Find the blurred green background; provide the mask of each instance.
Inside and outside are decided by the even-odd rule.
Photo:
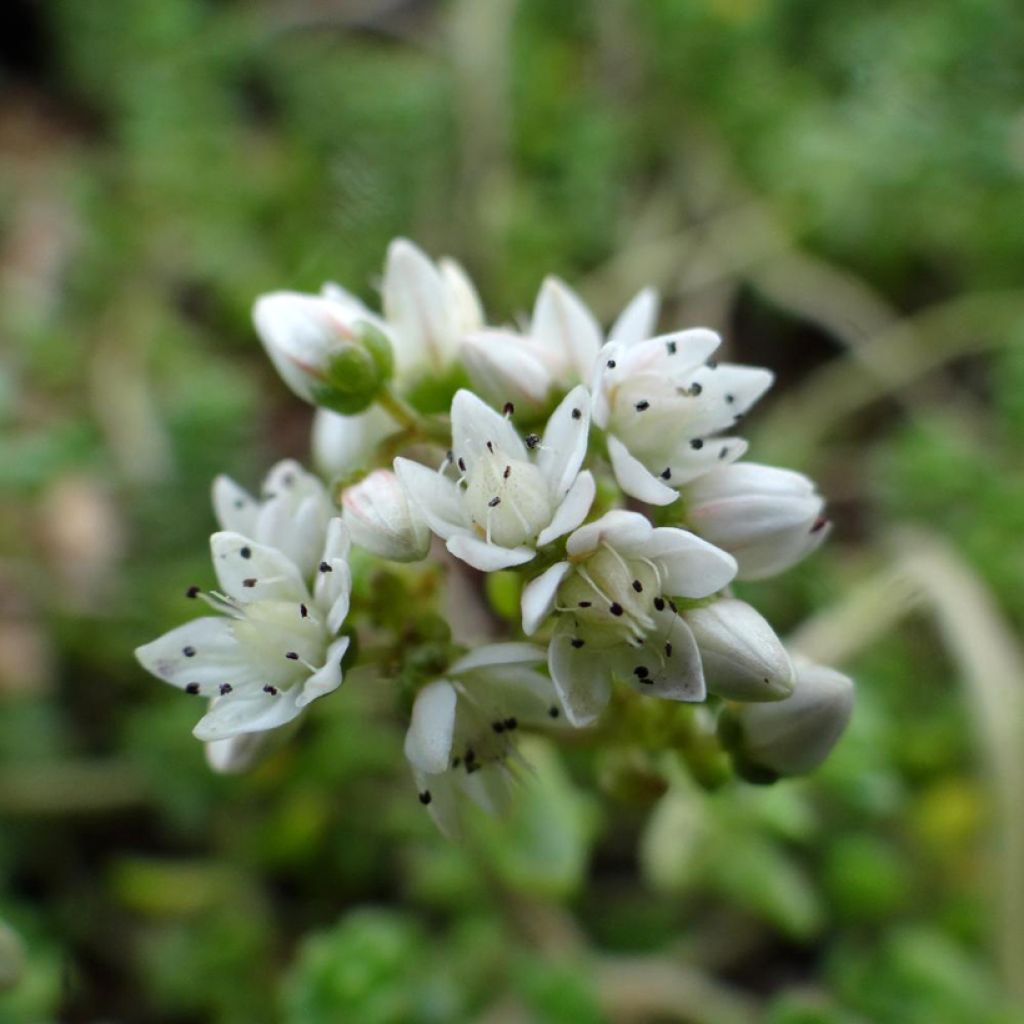
[[[711,1024],[1010,1024],[1024,1020],[1024,586],[1024,24],[1018,0],[835,0],[7,0],[0,15],[0,913],[0,1022],[120,1021],[184,1024],[707,1022]],[[307,457],[309,415],[273,376],[248,320],[258,292],[338,280],[372,300],[387,241],[400,233],[468,265],[495,321],[526,311],[545,272],[565,275],[607,319],[644,282],[660,286],[671,325],[710,324],[727,334],[731,357],[774,367],[780,383],[748,426],[753,456],[810,472],[829,496],[837,529],[823,553],[781,579],[742,588],[781,630],[858,679],[859,705],[849,736],[812,780],[703,792],[668,750],[530,747],[538,777],[512,822],[480,825],[463,848],[441,841],[418,805],[401,755],[402,719],[387,682],[354,674],[340,694],[315,706],[298,739],[249,778],[213,777],[191,732],[196,708],[141,672],[131,649],[193,613],[182,591],[207,579],[208,483],[221,470],[253,487],[275,457]],[[363,579],[362,586],[402,604],[402,577]],[[427,639],[445,627],[425,619],[415,627]]]

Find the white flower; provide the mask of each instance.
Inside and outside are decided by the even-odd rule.
[[[449,258],[436,263],[407,239],[396,239],[389,245],[382,289],[383,309],[395,355],[398,380],[414,378],[426,372],[441,374],[456,360],[462,335],[483,327],[484,320],[479,298],[472,283],[461,267]]]
[[[202,596],[219,614],[194,620],[135,650],[137,659],[150,673],[190,694],[211,699],[208,711],[193,730],[198,739],[210,741],[275,729],[296,718],[309,702],[339,687],[342,679],[341,661],[350,639],[337,636],[349,608],[351,580],[347,559],[350,541],[341,519],[331,520],[311,593],[298,566],[277,548],[262,545],[236,532],[218,532],[211,537],[211,552],[220,590],[206,594],[193,587],[189,596]]]
[[[253,322],[269,357],[284,381],[297,396],[312,404],[325,404],[344,412],[357,412],[371,401],[379,386],[390,376],[392,368],[391,344],[387,325],[371,312],[357,299],[336,285],[326,285],[321,296],[288,291],[277,291],[259,297],[253,306]]]
[[[613,676],[625,678],[640,692],[674,700],[699,701],[706,695],[699,651],[691,631],[671,598],[703,598],[727,586],[737,570],[732,557],[682,529],[654,528],[643,515],[622,510],[610,512],[573,533],[567,540],[568,561],[558,563],[527,585],[522,594],[523,629],[532,635],[552,611],[560,613],[549,651],[549,670],[571,723],[580,726],[593,722],[608,703]]]
[[[793,665],[781,641],[766,620],[749,604],[734,598],[720,598],[705,606],[686,611],[684,617],[693,634],[699,649],[708,690],[723,697],[741,701],[772,701],[784,699],[792,692],[794,681]]]
[[[852,715],[854,700],[854,687],[851,678],[798,656],[793,658],[796,671],[795,687],[791,695],[784,700],[772,703],[738,705],[731,710],[731,718],[738,727],[738,734],[732,741],[738,755],[748,764],[782,775],[802,774],[813,770],[825,760],[843,733]]]
[[[395,382],[400,386],[413,382],[427,373],[442,374],[456,361],[462,336],[484,326],[483,314],[477,293],[461,266],[448,258],[435,263],[409,240],[395,239],[388,248],[382,288],[383,317],[372,312],[357,298],[336,284],[325,284],[319,296],[282,290],[261,296],[254,305],[253,321],[271,360],[292,392],[312,404],[327,404],[341,413],[357,414],[390,372],[393,355]],[[386,367],[382,360],[387,349]]]
[[[222,529],[244,535],[260,544],[278,549],[294,563],[303,579],[309,579],[320,560],[328,523],[336,511],[320,479],[308,473],[294,460],[285,460],[276,464],[265,477],[261,491],[262,499],[255,498],[229,477],[221,475],[215,479],[212,490],[214,512]]]
[[[571,531],[585,518],[596,492],[592,474],[579,471],[586,452],[589,422],[587,389],[578,387],[568,394],[549,419],[542,439],[530,434],[525,443],[508,418],[497,413],[469,391],[460,390],[453,400],[451,414],[453,442],[448,463],[438,472],[404,458],[395,459],[395,471],[433,532],[444,539],[450,553],[482,571],[493,571],[524,563],[534,557],[537,548]]]
[[[556,726],[564,723],[561,707],[550,681],[534,669],[546,658],[544,650],[529,643],[505,643],[481,647],[453,664],[444,678],[428,685],[417,694],[405,743],[405,754],[412,767],[420,798],[444,834],[454,837],[460,830],[460,799],[467,798],[491,813],[500,813],[507,804],[515,781],[514,768],[517,756],[513,737],[519,727]]]
[[[426,557],[430,546],[430,530],[415,506],[410,503],[403,487],[395,474],[388,470],[380,469],[372,472],[359,483],[346,489],[342,496],[343,518],[355,543],[382,558],[404,562],[421,560]]]
[[[470,334],[463,340],[462,355],[473,386],[487,400],[498,405],[510,401],[519,409],[537,414],[546,409],[552,395],[577,383],[589,384],[597,356],[604,339],[597,320],[576,293],[558,278],[550,277],[544,281],[537,298],[532,319],[525,333],[504,329],[491,329]],[[657,315],[658,299],[653,289],[645,289],[636,296],[621,314],[609,335],[609,340],[625,343],[649,336]]]
[[[364,412],[352,415],[344,415],[319,407],[314,414],[311,437],[311,445],[314,464],[328,477],[343,477],[370,463],[380,443],[401,429],[395,420],[379,405],[373,405]]]
[[[694,329],[638,341],[635,328],[625,335],[627,341],[610,341],[600,352],[593,385],[595,424],[606,431],[609,455],[617,481],[627,494],[649,504],[666,505],[677,499],[677,488],[720,464],[735,461],[746,452],[746,442],[735,436],[717,436],[734,426],[771,385],[774,376],[766,369],[717,363],[708,359],[721,342],[717,334],[707,329]]]
[[[824,514],[824,501],[809,478],[797,472],[753,463],[744,463],[713,470],[693,483],[685,492],[688,524],[708,540],[733,554],[739,565],[739,579],[761,579],[782,572],[815,550],[827,536],[830,524]]]

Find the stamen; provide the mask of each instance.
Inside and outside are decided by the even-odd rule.
[[[184,688],[185,692],[190,695],[198,695],[200,692],[200,685],[196,682],[190,682]]]
[[[510,418],[514,414],[515,408],[513,403],[509,401],[505,403],[503,409],[503,413],[506,418]]]

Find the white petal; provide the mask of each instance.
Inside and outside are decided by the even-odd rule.
[[[318,569],[314,589],[314,598],[316,605],[324,616],[329,634],[336,634],[347,616],[350,607],[351,591],[351,569],[347,561],[336,558],[322,561]]]
[[[309,402],[314,401],[314,392],[323,375],[331,351],[345,340],[346,328],[331,314],[330,303],[320,297],[282,291],[261,296],[253,306],[253,322],[269,357],[284,381],[295,394]]]
[[[342,659],[350,644],[350,637],[341,637],[333,642],[328,649],[324,664],[306,680],[296,701],[298,707],[303,708],[314,700],[331,692],[339,687],[342,681]]]
[[[199,687],[198,693],[208,697],[215,696],[222,684],[236,685],[256,681],[234,636],[231,620],[218,617],[204,617],[189,622],[136,649],[135,656],[144,668],[158,678],[183,690],[193,684]]]
[[[612,510],[593,522],[587,524],[574,532],[567,541],[567,552],[569,556],[576,557],[595,550],[605,542],[615,548],[638,549],[650,538],[653,529],[647,518],[639,513],[625,510]]]
[[[461,837],[461,818],[459,804],[459,795],[455,782],[454,773],[447,771],[437,774],[430,774],[414,769],[413,774],[421,802],[426,798],[427,810],[441,833],[453,842]]]
[[[821,545],[831,532],[831,524],[826,522],[822,526],[802,531],[789,531],[774,539],[767,537],[759,544],[752,544],[736,550],[735,554],[739,567],[737,578],[748,580],[766,579],[787,570],[812,553]]]
[[[552,414],[547,424],[537,458],[537,465],[548,483],[550,493],[554,502],[560,502],[575,480],[587,452],[590,417],[590,395],[582,385],[570,391]]]
[[[651,337],[656,323],[660,304],[659,296],[656,289],[648,287],[641,290],[622,311],[609,333],[608,340],[629,347]]]
[[[552,377],[548,369],[518,335],[501,331],[484,331],[467,336],[462,340],[461,353],[472,384],[488,400],[501,405],[509,401],[520,411],[541,412],[553,387]]]
[[[526,635],[533,635],[554,608],[558,588],[572,566],[567,562],[560,562],[550,567],[538,577],[529,582],[524,588],[521,595],[521,603],[523,630]]]
[[[471,470],[475,460],[485,453],[488,442],[510,458],[526,460],[526,450],[522,440],[509,419],[497,412],[468,390],[460,389],[454,397],[451,409],[453,451],[456,459],[462,458]]]
[[[693,440],[684,440],[670,458],[672,482],[678,486],[691,482],[709,471],[714,471],[717,467],[726,466],[742,457],[748,449],[748,443],[740,437],[726,436],[705,439],[699,448],[693,448]]]
[[[383,284],[383,307],[386,319],[393,329],[395,356],[399,371],[405,373],[425,364],[435,370],[443,369],[452,356],[457,333],[457,326],[448,301],[446,285],[438,268],[418,247],[404,239],[397,239],[389,246]]]
[[[449,537],[445,545],[451,554],[477,569],[484,572],[496,571],[525,563],[535,556],[534,549],[523,546],[512,548],[505,548],[495,544],[490,544],[467,533],[458,533]]]
[[[537,727],[550,727],[564,724],[560,702],[550,679],[536,671],[528,669],[520,664],[477,669],[465,675],[457,684],[463,699],[473,705],[493,729],[496,722],[507,728],[510,719],[514,720],[513,729],[520,726]],[[546,658],[548,652],[542,651],[542,658]]]
[[[652,505],[663,506],[670,504],[678,498],[678,492],[651,473],[641,462],[631,455],[626,446],[613,435],[608,435],[606,440],[613,471],[617,481],[625,493],[632,497]]]
[[[457,697],[455,689],[446,680],[439,680],[429,684],[419,691],[413,705],[410,724],[406,734],[404,748],[406,757],[414,767],[425,773],[434,774],[445,772],[448,767],[454,733]]]
[[[609,390],[618,380],[617,370],[619,361],[626,350],[624,346],[610,341],[599,352],[591,371],[592,417],[593,423],[603,430],[607,428],[611,413],[609,398]]]
[[[777,635],[765,619],[748,603],[732,598],[724,598],[704,607],[687,611],[684,616],[697,641],[709,689],[718,695],[734,700],[759,702],[783,699],[793,691],[794,670],[790,659]]]
[[[591,471],[582,471],[556,510],[549,525],[540,533],[537,540],[538,546],[542,546],[572,531],[581,524],[589,512],[596,494],[596,485]]]
[[[655,372],[676,380],[702,367],[721,343],[720,335],[706,328],[695,328],[660,335],[638,343],[622,351],[616,361],[616,367],[606,375],[610,384],[618,383],[636,374]]]
[[[700,384],[699,410],[693,421],[692,429],[695,436],[704,436],[727,429],[739,421],[770,388],[775,378],[770,371],[758,367],[730,364],[720,364],[714,368],[701,366],[694,374],[691,381]]]
[[[701,701],[706,697],[706,691],[700,654],[691,630],[678,615],[666,612],[658,616],[658,626],[647,638],[642,648],[636,649],[623,645],[616,660],[623,674],[634,688],[647,695],[678,701]]]
[[[685,530],[668,527],[655,529],[647,548],[648,556],[654,560],[661,571],[665,593],[675,596],[689,598],[701,598],[719,591],[734,579],[737,569],[736,561],[730,554]]]
[[[457,784],[462,793],[485,812],[494,816],[503,815],[511,803],[513,788],[513,779],[506,766],[500,764],[485,764],[480,770],[470,774],[462,773],[456,775]]]
[[[218,475],[213,482],[212,497],[215,515],[221,528],[247,535],[252,535],[259,504],[247,491],[226,475]]]
[[[314,462],[326,476],[343,476],[368,463],[377,447],[385,438],[395,433],[401,428],[380,406],[374,405],[364,412],[353,416],[346,416],[324,409],[317,409],[313,422],[311,443]]]
[[[243,733],[260,732],[272,729],[291,721],[299,715],[301,710],[296,702],[300,690],[297,686],[273,695],[259,691],[252,693],[233,693],[226,697],[220,697],[211,702],[210,709],[194,728],[193,735],[204,741],[215,741]]]
[[[465,655],[450,666],[448,672],[453,676],[480,669],[499,666],[536,664],[544,661],[546,657],[546,650],[534,644],[522,642],[509,642],[486,645]]]
[[[301,602],[308,599],[308,593],[298,569],[290,559],[278,550],[255,542],[237,533],[222,531],[212,535],[210,543],[214,567],[222,591],[231,598],[244,603],[260,600],[275,600]]]
[[[590,725],[598,718],[608,703],[611,691],[611,672],[605,652],[585,646],[578,649],[572,646],[573,626],[567,618],[559,622],[549,649],[549,672],[570,724],[579,727]]]
[[[280,493],[273,498],[263,503],[256,520],[252,536],[259,542],[278,549],[294,563],[303,578],[309,578],[321,557],[322,543],[331,508],[324,494],[311,494],[300,501],[296,508],[292,495]]]
[[[743,726],[743,751],[751,761],[785,775],[799,774],[816,768],[829,754],[843,733],[851,717],[854,703],[854,688],[852,680],[837,671],[795,658],[796,682],[792,695],[783,700],[770,703],[740,705],[736,713]]]
[[[336,559],[347,559],[351,549],[351,538],[348,529],[340,517],[335,516],[328,522],[323,552],[323,558],[329,561]]]
[[[240,774],[250,769],[276,745],[280,734],[277,729],[263,732],[246,733],[208,742],[205,746],[205,757],[211,769],[219,774]]]
[[[815,493],[815,486],[812,480],[801,473],[786,469],[749,462],[717,468],[706,474],[688,488],[687,495],[696,503],[712,500],[751,495],[789,497],[807,497]]]
[[[552,276],[543,281],[535,306],[531,326],[531,334],[541,342],[557,349],[572,369],[576,380],[586,383],[602,341],[601,330],[593,315],[579,297],[563,282]]]
[[[485,319],[483,308],[477,291],[465,269],[455,260],[445,257],[438,262],[445,286],[449,305],[454,314],[457,328],[461,333],[477,330],[483,326]]]
[[[466,529],[467,525],[458,496],[456,484],[441,473],[407,459],[399,457],[394,460],[394,469],[402,484],[433,532],[445,539]]]

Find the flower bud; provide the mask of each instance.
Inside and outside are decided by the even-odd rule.
[[[807,773],[817,767],[826,759],[847,726],[853,710],[854,690],[852,679],[838,672],[797,657],[794,661],[797,677],[792,694],[784,700],[770,703],[736,705],[728,712],[719,728],[723,740],[732,751],[742,774],[764,777],[768,774],[779,776]]]
[[[378,404],[361,413],[349,417],[326,409],[318,409],[314,415],[311,438],[313,462],[326,477],[342,477],[368,464],[382,441],[400,429],[396,421]]]
[[[793,691],[794,667],[780,640],[766,620],[746,602],[731,598],[722,598],[704,607],[687,611],[684,616],[698,645],[707,687],[712,692],[731,700],[761,702],[783,700]]]
[[[508,331],[490,330],[474,333],[464,338],[461,347],[462,357],[475,391],[489,403],[500,408],[510,401],[518,411],[539,416],[545,411],[553,385],[552,375],[531,340]]]
[[[371,473],[358,484],[345,490],[342,496],[342,515],[355,543],[380,557],[394,561],[409,562],[426,558],[430,544],[430,532],[426,523],[408,499],[404,489],[394,472],[381,469]]]
[[[829,523],[824,514],[824,502],[810,479],[798,472],[752,463],[739,463],[713,469],[687,487],[684,493],[688,501],[687,523],[704,538],[733,555],[739,566],[738,579],[760,579],[775,575],[789,568],[818,547],[829,532]]]
[[[269,356],[282,378],[295,394],[312,404],[324,406],[340,413],[351,415],[365,410],[392,375],[393,359],[390,341],[368,312],[362,316],[358,306],[329,298],[289,292],[276,292],[258,298],[253,311],[254,323]]]

